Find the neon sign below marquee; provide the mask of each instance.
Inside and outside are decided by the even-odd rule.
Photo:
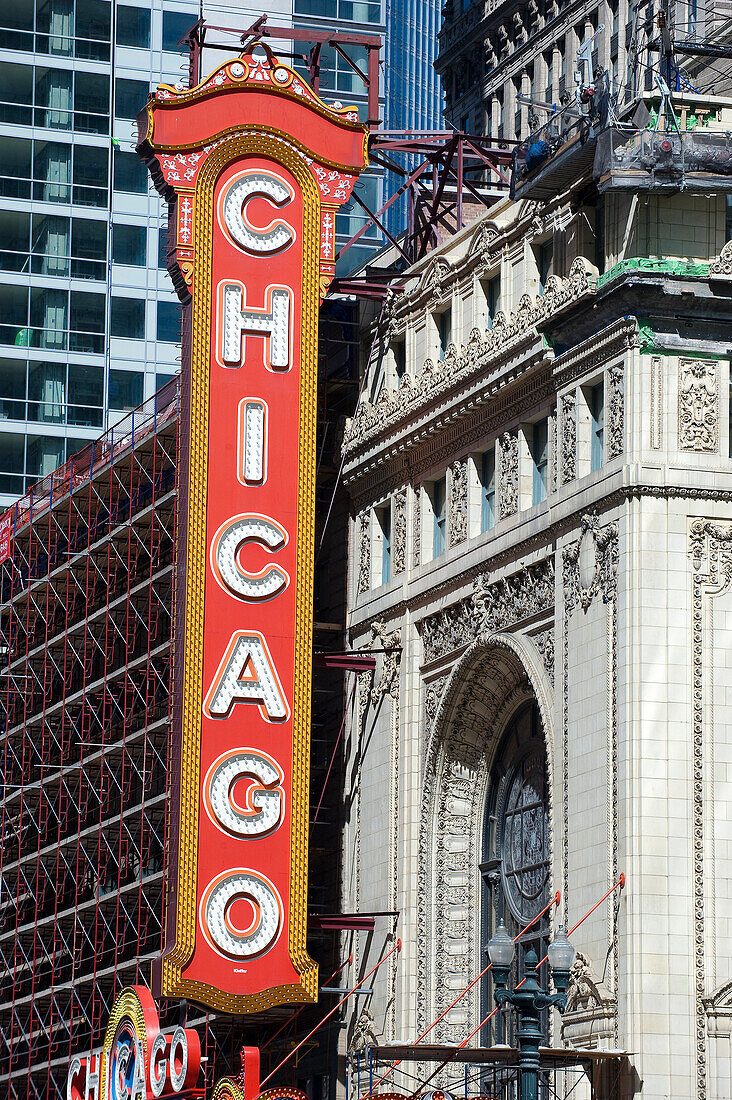
[[[317,968],[306,952],[307,853],[318,306],[335,272],[335,211],[349,196],[366,159],[366,133],[353,110],[325,105],[292,70],[261,47],[221,66],[196,89],[159,88],[140,118],[140,151],[169,207],[169,269],[185,308],[183,355],[174,692],[174,786],[171,796],[165,950],[154,974],[156,994],[190,999],[229,1013],[252,1012],[317,997]]]
[[[66,1100],[151,1100],[183,1094],[187,1097],[202,1096],[204,1090],[197,1088],[201,1064],[201,1049],[199,1036],[195,1030],[178,1027],[168,1036],[160,1030],[157,1008],[149,991],[143,985],[123,989],[115,1000],[100,1053],[74,1056],[68,1067]]]

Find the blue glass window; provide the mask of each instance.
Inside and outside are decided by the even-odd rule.
[[[495,449],[492,448],[481,456],[480,478],[481,484],[481,532],[487,531],[495,525]]]
[[[433,557],[437,557],[444,552],[446,543],[446,479],[442,478],[434,482],[432,499],[433,511]]]
[[[591,388],[589,396],[591,427],[591,472],[600,469],[603,464],[604,456],[604,383],[601,382]]]
[[[544,418],[533,425],[530,451],[533,465],[532,492],[532,506],[547,500],[548,451],[548,419]]]

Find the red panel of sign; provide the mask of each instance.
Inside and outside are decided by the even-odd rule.
[[[195,90],[158,89],[141,120],[140,152],[170,204],[171,273],[190,314],[184,329],[181,484],[175,642],[175,708],[176,786],[172,795],[166,947],[157,975],[161,995],[185,997],[230,1012],[248,1012],[316,997],[318,972],[306,953],[307,813],[311,666],[315,421],[318,305],[334,272],[334,217],[365,161],[365,133],[354,112],[324,105],[297,75],[260,51],[226,63]]]

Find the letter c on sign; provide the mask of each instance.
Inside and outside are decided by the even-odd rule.
[[[74,1056],[71,1060],[68,1072],[67,1081],[66,1096],[67,1100],[82,1100],[83,1093],[74,1083],[80,1077],[82,1069],[82,1059],[78,1056]]]
[[[287,533],[280,525],[266,516],[253,514],[235,516],[225,522],[212,537],[210,556],[212,570],[217,581],[224,590],[246,601],[259,601],[271,599],[281,593],[289,584],[289,574],[276,565],[268,565],[256,573],[251,573],[243,568],[239,559],[239,552],[246,543],[255,542],[273,552],[279,551],[288,541]]]
[[[262,229],[256,228],[249,220],[246,210],[249,200],[254,197],[264,198],[277,206],[285,206],[293,200],[294,192],[281,178],[260,169],[243,173],[230,182],[223,192],[220,202],[220,209],[227,229],[232,239],[245,251],[257,255],[278,253],[290,245],[295,239],[294,231],[288,223],[280,219],[275,219]]]
[[[281,900],[273,884],[262,875],[250,869],[240,868],[225,872],[213,879],[204,892],[201,900],[199,916],[202,929],[211,946],[219,953],[231,959],[257,958],[267,952],[277,940],[281,929],[283,908]],[[231,917],[231,909],[234,903],[243,901],[251,904],[252,918],[248,927],[244,928],[237,927]]]

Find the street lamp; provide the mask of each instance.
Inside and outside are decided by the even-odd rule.
[[[517,1035],[521,1076],[521,1100],[538,1100],[539,1046],[543,1038],[539,1023],[541,1010],[554,1004],[563,1013],[567,1000],[566,993],[570,970],[576,954],[561,925],[548,948],[547,954],[554,984],[557,992],[552,994],[544,992],[539,985],[537,978],[538,959],[533,947],[526,950],[524,960],[525,977],[514,990],[507,988],[508,976],[515,954],[515,946],[502,920],[486,948],[491,963],[494,983],[494,998],[497,1005],[511,1004],[516,1008],[519,1020]]]

